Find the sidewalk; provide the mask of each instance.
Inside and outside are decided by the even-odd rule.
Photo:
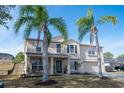
[[[117,74],[111,73],[105,72],[107,73],[103,73],[103,75],[108,77],[115,78],[119,78],[124,79],[124,74]]]

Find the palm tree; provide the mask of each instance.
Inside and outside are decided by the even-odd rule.
[[[79,35],[79,41],[81,41],[85,35],[89,32],[90,32],[90,45],[92,46],[93,45],[94,37],[95,35],[96,43],[96,47],[97,55],[97,59],[99,67],[99,76],[102,77],[103,77],[101,61],[100,49],[99,45],[98,32],[99,32],[97,28],[98,26],[99,25],[100,25],[111,22],[114,26],[117,22],[117,20],[115,16],[102,16],[96,21],[94,20],[93,11],[92,9],[88,9],[87,14],[85,17],[82,17],[77,20],[77,23]]]
[[[38,35],[37,40],[37,46],[39,45],[39,41],[41,32],[43,32],[43,54],[42,52],[43,56],[43,77],[42,81],[44,82],[49,80],[48,77],[48,47],[51,41],[52,35],[50,29],[49,31],[49,26],[51,25],[56,29],[58,30],[60,34],[64,37],[64,41],[66,41],[68,36],[67,31],[66,23],[65,22],[63,18],[49,18],[48,13],[45,7],[46,6],[20,6],[20,16],[18,20],[16,22],[14,27],[15,29],[15,33],[17,34],[22,26],[24,25],[26,26],[24,34],[24,38],[28,38],[32,30],[33,32],[33,30],[37,31]]]
[[[3,26],[8,29],[9,27],[7,25],[7,21],[11,20],[12,18],[11,13],[10,15],[10,10],[15,8],[15,6],[11,5],[0,5],[0,26]]]

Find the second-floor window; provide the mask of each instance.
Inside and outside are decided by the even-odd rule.
[[[41,52],[41,47],[36,47],[36,51],[39,52]]]
[[[56,51],[57,53],[61,53],[61,44],[56,44]]]
[[[67,53],[77,53],[77,45],[67,45]]]
[[[88,53],[90,55],[95,55],[95,50],[89,50]]]
[[[70,52],[73,53],[74,53],[74,45],[70,45]]]
[[[37,41],[35,41],[35,44],[36,52],[41,52],[41,43],[40,41],[38,47],[37,45]]]

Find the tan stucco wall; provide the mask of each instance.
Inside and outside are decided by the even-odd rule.
[[[96,56],[89,56],[88,51],[91,47],[90,46],[86,45],[82,45],[75,41],[70,39],[70,41],[69,39],[64,47],[62,47],[62,53],[69,55],[69,59],[71,60],[76,59],[74,60],[79,60],[79,61],[81,65],[81,68],[80,66],[78,71],[82,73],[83,72],[85,71],[85,65],[88,69],[89,67],[89,70],[87,69],[89,72],[92,72],[90,68],[94,69],[94,71],[98,71],[98,65],[95,64],[99,64],[97,62],[97,53]],[[67,44],[77,45],[77,54],[75,54],[67,53]],[[27,44],[27,49],[29,49],[33,51],[34,53],[35,51],[35,46],[34,46],[36,42],[36,40],[29,40]],[[57,44],[56,42],[52,42],[49,47],[48,50],[49,53],[56,53],[56,44]],[[105,71],[104,62],[103,54],[103,50],[104,49],[100,48],[102,61],[102,67],[103,71]],[[67,65],[67,59],[66,61],[64,60],[63,60],[64,65],[63,67]],[[40,45],[42,46],[42,41],[40,41]],[[51,64],[51,63],[49,63],[49,69]],[[87,62],[83,64],[84,61],[85,61]],[[91,48],[95,49],[95,47],[93,47]],[[49,75],[50,73],[50,68],[49,70]],[[49,61],[50,62],[50,58]],[[54,61],[55,63],[55,60]],[[95,62],[97,63],[94,63]]]

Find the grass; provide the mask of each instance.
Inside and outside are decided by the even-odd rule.
[[[55,80],[59,83],[56,84],[44,86],[42,85],[37,85],[36,87],[35,82],[36,82],[42,78],[43,77],[37,77],[23,78],[19,78],[19,76],[0,76],[0,80],[1,79],[5,81],[5,87],[10,88],[21,88],[19,87],[23,88],[21,87],[32,88],[119,88],[123,87],[124,89],[124,80],[118,79],[100,79],[99,77],[91,75],[65,75],[61,76],[50,76],[50,79]]]

